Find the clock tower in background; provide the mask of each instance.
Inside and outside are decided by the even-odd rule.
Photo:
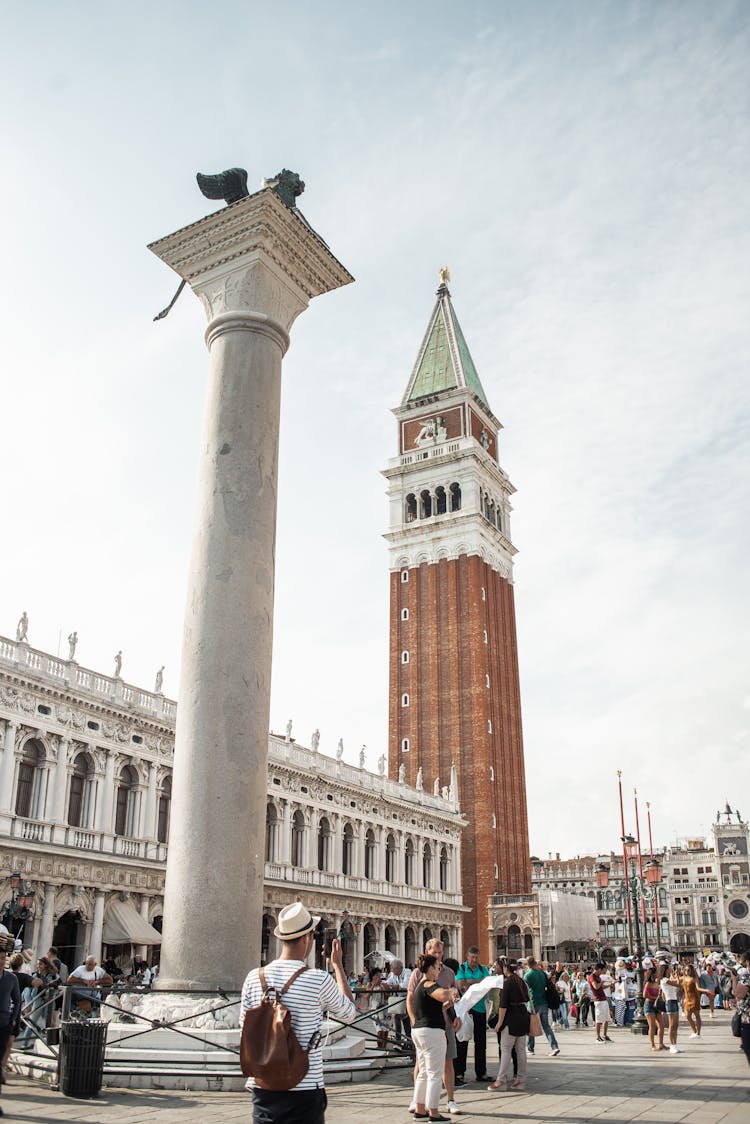
[[[471,908],[464,921],[464,948],[477,943],[485,961],[505,949],[518,956],[537,948],[530,864],[513,581],[513,548],[510,529],[512,483],[497,461],[500,423],[493,413],[452,306],[448,271],[443,269],[437,299],[402,402],[394,411],[398,424],[398,453],[385,469],[390,505],[390,583],[389,774],[395,780],[403,763],[407,783],[433,791],[450,785],[453,767],[462,814],[469,820],[462,841],[462,887],[464,904]]]

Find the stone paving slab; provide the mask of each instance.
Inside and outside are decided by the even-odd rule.
[[[730,1032],[728,1017],[708,1024],[699,1042],[685,1038],[683,1055],[650,1054],[646,1040],[621,1030],[613,1032],[614,1042],[605,1048],[596,1044],[590,1031],[572,1030],[559,1034],[561,1055],[551,1059],[541,1050],[529,1061],[528,1092],[488,1093],[484,1084],[471,1083],[457,1091],[464,1119],[498,1121],[502,1124],[695,1124],[750,1124],[750,1067]],[[240,1093],[163,1092],[155,1090],[105,1090],[97,1100],[83,1101],[65,1097],[42,1084],[10,1075],[0,1100],[7,1119],[32,1124],[231,1124],[251,1122],[250,1096]],[[339,1085],[329,1089],[328,1124],[355,1124],[387,1116],[388,1124],[410,1124],[411,1073],[407,1070],[391,1070],[367,1084]],[[491,1072],[497,1072],[495,1046],[489,1050]]]

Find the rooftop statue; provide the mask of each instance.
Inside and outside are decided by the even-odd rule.
[[[228,206],[249,195],[247,184],[247,170],[240,168],[231,168],[217,174],[207,174],[197,173],[196,177],[198,185],[203,195],[210,199],[224,199]]]

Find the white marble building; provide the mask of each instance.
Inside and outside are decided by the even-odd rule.
[[[84,953],[107,954],[128,927],[141,956],[161,926],[169,818],[176,704],[162,695],[130,686],[118,676],[108,677],[30,647],[26,640],[0,639],[0,905],[12,901],[11,874],[17,872],[33,895],[32,916],[25,922],[24,944],[42,950],[55,942],[68,963],[79,962]],[[435,796],[297,745],[293,738],[269,736],[263,947],[267,958],[275,953],[271,932],[279,909],[300,896],[319,918],[318,943],[320,956],[333,935],[341,934],[350,968],[361,964],[366,952],[389,949],[413,961],[426,935],[442,935],[454,956],[461,953],[460,835],[463,825],[454,791]],[[221,918],[196,917],[196,934],[207,934]],[[227,909],[231,909],[232,887],[226,887]]]

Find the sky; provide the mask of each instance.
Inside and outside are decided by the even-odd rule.
[[[357,282],[314,301],[294,325],[283,372],[271,726],[307,744],[316,726],[330,755],[341,736],[351,763],[364,743],[371,769],[387,746],[388,514],[382,470],[397,450],[394,418],[432,309],[440,265],[450,266],[452,299],[493,411],[503,422],[499,460],[516,487],[512,531],[531,851],[571,856],[615,848],[620,834],[616,770],[621,769],[628,808],[634,787],[651,806],[655,843],[706,832],[726,798],[743,809],[750,787],[749,569],[750,541],[750,279],[748,262],[750,5],[740,2],[411,2],[225,3],[0,2],[5,54],[0,68],[2,261],[0,635],[11,636],[26,609],[32,646],[66,654],[68,632],[78,630],[80,664],[111,674],[120,648],[125,680],[149,688],[163,663],[165,693],[176,697],[207,358],[202,306],[187,292],[164,322],[151,320],[175,292],[175,276],[145,246],[214,209],[197,191],[194,174],[243,165],[253,186],[287,166],[304,177],[301,209]]]

